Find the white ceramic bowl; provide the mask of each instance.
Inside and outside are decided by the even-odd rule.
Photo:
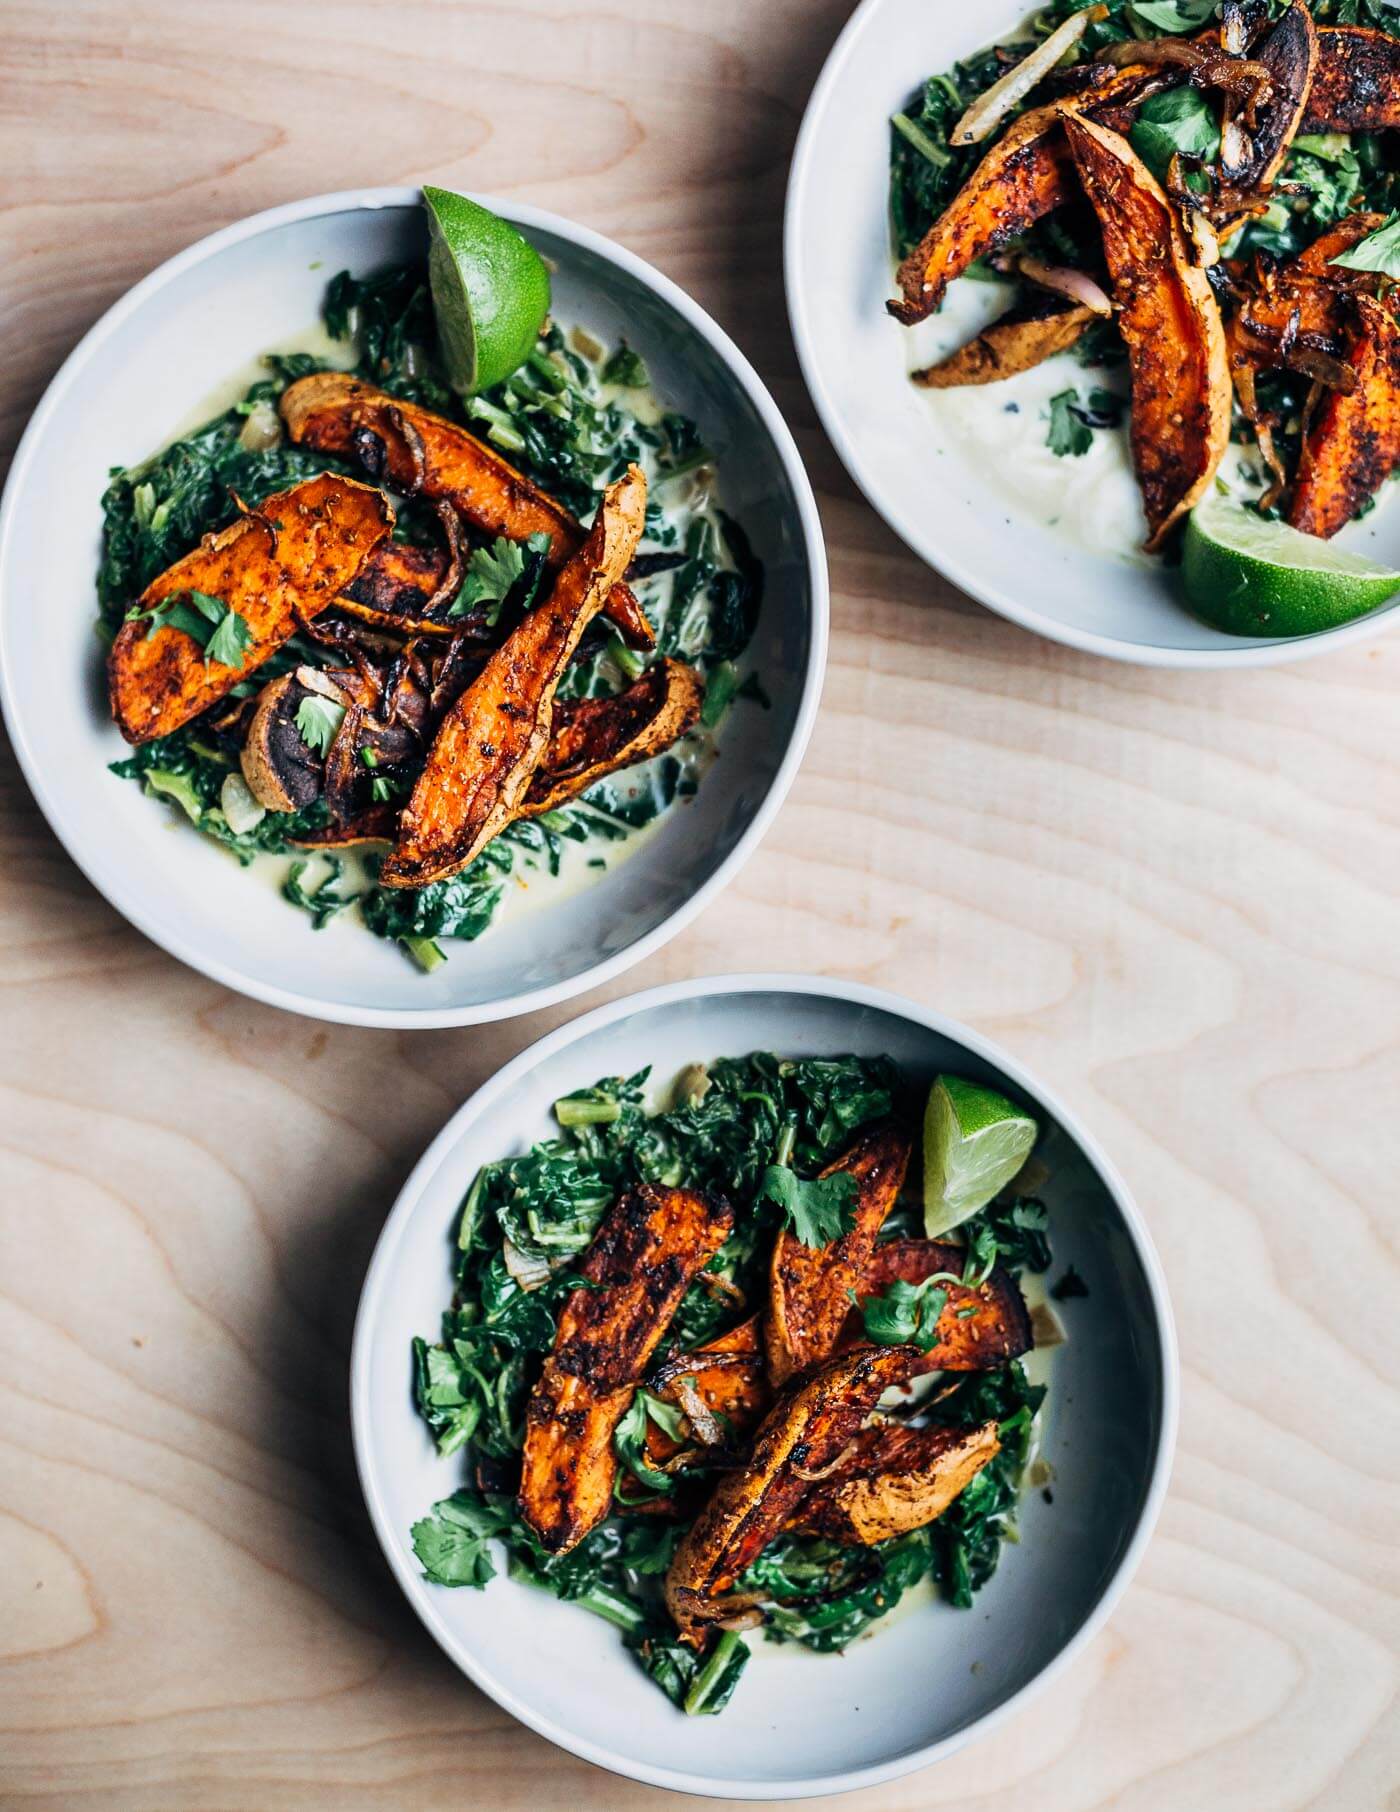
[[[549,1035],[507,1065],[455,1114],[416,1166],[389,1217],[368,1271],[357,1318],[350,1374],[353,1431],[360,1476],[378,1537],[402,1589],[445,1653],[506,1710],[576,1755],[645,1782],[716,1797],[796,1799],[874,1784],[935,1761],[991,1728],[1069,1662],[1105,1620],[1143,1552],[1165,1491],[1177,1420],[1177,1364],[1172,1321],[1159,1264],[1129,1193],[1089,1134],[1013,1060],[977,1035],[904,999],[852,984],[798,975],[688,981],[612,1002]],[[552,1130],[551,1103],[567,1091],[648,1065],[664,1085],[688,1062],[761,1049],[791,1054],[888,1053],[916,1079],[947,1069],[985,1080],[1030,1104],[1043,1124],[1055,1273],[1073,1263],[1092,1293],[1064,1310],[1071,1339],[1055,1351],[1043,1453],[1056,1469],[1052,1505],[1032,1491],[1023,1506],[1022,1535],[967,1615],[934,1601],[910,1607],[836,1659],[759,1641],[733,1701],[717,1719],[685,1719],[642,1674],[609,1625],[536,1589],[498,1577],[483,1591],[427,1586],[409,1545],[410,1525],[462,1481],[462,1460],[440,1460],[411,1400],[410,1338],[435,1331],[451,1290],[451,1244],[458,1206],[480,1164],[520,1151]]]
[[[0,699],[21,766],[49,822],[93,883],[140,929],[184,962],[253,997],[316,1017],[359,1024],[422,1027],[480,1022],[538,1009],[608,980],[673,936],[733,875],[775,815],[799,764],[817,709],[827,641],[827,581],[821,530],[809,484],[790,434],[766,389],[735,344],[673,282],[604,237],[516,201],[486,200],[522,228],[555,266],[555,313],[610,340],[622,332],[645,358],[662,397],[697,420],[720,462],[725,504],[748,530],[768,580],[751,656],[773,705],[732,711],[721,735],[721,756],[693,801],[671,814],[643,847],[588,889],[507,921],[478,942],[450,944],[451,960],[430,976],[348,918],[316,934],[305,917],[131,783],[107,775],[106,764],[128,752],[106,713],[95,621],[102,496],[109,468],[138,462],[193,422],[210,397],[266,350],[292,345],[317,323],[326,281],[342,267],[359,273],[421,252],[426,239],[416,190],[393,188],[310,198],[246,219],[192,246],[139,283],[96,324],[55,377],[21,441],[0,508]]]
[[[907,330],[886,314],[884,304],[895,288],[888,211],[890,118],[925,79],[991,43],[1009,38],[1034,8],[1025,0],[992,0],[971,7],[942,0],[862,0],[838,38],[809,100],[791,166],[785,221],[785,271],[789,314],[803,372],[825,428],[853,478],[886,521],[922,558],[984,604],[1019,624],[1080,649],[1140,664],[1200,668],[1264,665],[1297,659],[1364,640],[1395,622],[1400,599],[1351,624],[1304,638],[1271,640],[1228,636],[1197,621],[1179,600],[1175,574],[1159,562],[1136,564],[1096,552],[1037,520],[1018,495],[1015,462],[970,461],[931,398],[908,381]],[[1343,531],[1342,544],[1400,568],[1400,510],[1393,504]],[[1012,395],[1006,384],[986,390]]]

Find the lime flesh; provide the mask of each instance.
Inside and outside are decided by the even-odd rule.
[[[1282,637],[1307,635],[1345,623],[1374,610],[1400,590],[1400,573],[1277,521],[1267,521],[1235,499],[1216,492],[1195,508],[1188,521],[1183,550],[1182,574],[1190,608],[1201,620],[1227,633],[1244,636]]]
[[[429,276],[441,354],[453,388],[468,395],[500,383],[528,359],[550,307],[549,271],[538,253],[512,225],[463,195],[427,186],[423,192],[430,227]]]
[[[957,1077],[939,1076],[932,1085],[925,1114],[923,1143],[925,1231],[929,1238],[939,1237],[987,1205],[1021,1170],[1038,1136],[1035,1122],[999,1093]]]

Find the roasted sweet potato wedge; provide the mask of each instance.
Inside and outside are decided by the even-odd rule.
[[[1271,182],[1278,172],[1303,118],[1318,61],[1318,34],[1305,0],[1296,0],[1252,55],[1271,77],[1272,90],[1249,132],[1241,135],[1245,155],[1238,162],[1225,166],[1229,182],[1241,189],[1252,189]]]
[[[551,536],[549,560],[556,571],[579,549],[586,533],[573,516],[509,463],[491,446],[444,417],[395,398],[344,373],[322,371],[291,384],[278,404],[292,441],[345,457],[367,459],[368,469],[401,490],[451,504],[464,521],[483,533],[519,541],[538,531]],[[634,595],[619,577],[614,583],[604,611],[633,646],[651,646],[655,637]]]
[[[221,699],[294,633],[300,620],[312,618],[331,603],[393,526],[393,512],[378,490],[353,480],[323,473],[273,496],[203,542],[150,583],[138,603],[142,612],[195,591],[218,600],[241,618],[250,635],[238,667],[207,660],[205,651],[191,635],[166,623],[152,631],[149,620],[133,616],[119,630],[108,656],[109,699],[113,718],[128,741],[139,744],[171,733]]]
[[[924,319],[940,305],[949,284],[978,260],[1021,233],[1075,195],[1079,186],[1061,125],[1067,114],[1092,111],[1125,123],[1113,110],[1136,103],[1160,84],[1160,78],[1137,65],[1107,72],[1093,89],[1030,110],[1013,123],[979,163],[952,201],[901,263],[897,273],[898,296],[887,303],[888,312],[907,326]]]
[[[775,1405],[757,1433],[749,1463],[743,1469],[723,1475],[715,1491],[679,1544],[666,1579],[666,1604],[686,1641],[701,1643],[708,1625],[731,1614],[721,1595],[729,1591],[740,1573],[784,1526],[820,1471],[831,1465],[864,1423],[885,1390],[908,1380],[920,1356],[913,1347],[867,1348],[831,1359]]]
[[[645,522],[646,480],[638,468],[632,467],[605,495],[589,538],[558,574],[549,597],[531,610],[446,713],[437,731],[423,771],[401,813],[396,845],[379,872],[382,885],[416,887],[457,874],[517,815],[552,736],[554,693],[582,634],[630,561]]]
[[[705,685],[696,669],[676,660],[655,661],[628,689],[612,697],[556,702],[553,732],[546,754],[533,778],[518,816],[537,816],[567,803],[609,774],[645,761],[669,748],[699,721]]]
[[[1346,361],[1356,378],[1351,393],[1336,389],[1324,392],[1306,428],[1287,520],[1297,529],[1326,539],[1337,533],[1400,463],[1400,330],[1388,304],[1363,293],[1349,298],[1355,325],[1348,343]]]
[[[365,622],[406,635],[423,635],[449,639],[461,631],[461,622],[425,615],[425,610],[446,571],[446,556],[434,550],[402,542],[386,541],[376,548],[356,575],[336,599],[336,608]]]
[[[686,1437],[675,1440],[653,1421],[647,1425],[646,1450],[649,1462],[658,1468],[673,1461],[687,1446],[714,1446],[707,1436],[719,1433],[725,1446],[738,1445],[759,1422],[772,1403],[772,1392],[767,1375],[760,1318],[754,1315],[732,1329],[688,1353],[677,1355],[651,1376],[649,1384],[656,1393],[686,1409],[697,1397],[707,1413],[704,1427],[693,1426]]]
[[[871,1256],[880,1229],[894,1205],[912,1155],[910,1137],[895,1121],[888,1119],[868,1129],[821,1174],[828,1177],[841,1171],[856,1178],[856,1196],[850,1231],[824,1248],[806,1246],[787,1230],[780,1231],[774,1243],[770,1267],[769,1305],[763,1331],[770,1378],[776,1387],[831,1355],[846,1319],[851,1296]]]
[[[918,1428],[895,1423],[875,1424],[857,1435],[851,1453],[828,1478],[814,1484],[789,1521],[790,1530],[851,1545],[869,1545],[902,1535],[936,1520],[1001,1449],[998,1424],[992,1421],[970,1429],[941,1423]]]
[[[936,1343],[921,1358],[920,1371],[977,1371],[993,1369],[1029,1351],[1034,1341],[1029,1314],[1014,1277],[1000,1265],[994,1268],[986,1280],[974,1290],[955,1280],[962,1276],[966,1255],[964,1249],[947,1242],[903,1238],[878,1247],[865,1267],[857,1293],[858,1301],[886,1292],[896,1279],[916,1285],[940,1274],[948,1296],[938,1319]],[[858,1308],[850,1310],[842,1336],[842,1344],[864,1342],[864,1326]]]
[[[1122,136],[1094,122],[1070,114],[1063,124],[1084,188],[1100,220],[1107,263],[1120,305],[1119,326],[1128,348],[1132,382],[1131,445],[1149,529],[1147,549],[1158,550],[1173,527],[1207,490],[1227,446],[1231,413],[1231,387],[1224,332],[1215,298],[1204,270],[1192,263],[1175,213],[1157,182]]]
[[[683,1189],[644,1184],[626,1193],[605,1217],[578,1269],[588,1285],[571,1292],[560,1313],[555,1343],[528,1405],[519,1502],[522,1516],[550,1552],[567,1552],[608,1514],[616,1468],[612,1437],[687,1287],[727,1237],[734,1219],[728,1203]]]
[[[1094,311],[1086,306],[1047,296],[1009,311],[939,363],[911,373],[913,382],[927,388],[948,388],[994,383],[1032,368],[1073,345],[1095,318]]]
[[[1400,126],[1400,40],[1381,29],[1358,26],[1319,27],[1318,32],[1318,58],[1302,124],[1304,132],[1370,132]]]

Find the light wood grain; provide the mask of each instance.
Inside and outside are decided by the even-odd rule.
[[[919,567],[859,501],[818,432],[787,339],[779,279],[781,189],[796,120],[847,0],[660,0],[628,10],[589,0],[416,4],[8,0],[0,129],[0,449],[4,454],[70,344],[129,283],[199,234],[257,208],[315,190],[425,177],[552,206],[620,238],[691,289],[750,353],[794,424],[820,493],[835,584],[832,659],[819,729],[789,804],[739,882],[675,943],[614,990],[731,966],[825,969],[906,991],[1003,1039],[1090,1119],[1140,1194],[1171,1275],[1185,1360],[1184,1425],[1170,1503],[1139,1579],[1089,1654],[1004,1732],[937,1770],[841,1803],[903,1811],[1026,1804],[1041,1812],[1400,1807],[1400,1737],[1394,1709],[1400,1617],[1400,937],[1400,642],[1389,640],[1280,671],[1197,677],[1135,671],[1052,648],[982,612]],[[63,857],[9,761],[0,774],[0,873],[0,1799],[7,1807],[652,1808],[673,1802],[575,1762],[519,1727],[455,1675],[405,1609],[368,1535],[349,1455],[344,1369],[362,1267],[387,1206],[422,1144],[470,1088],[566,1011],[481,1031],[403,1036],[319,1027],[246,1003],[180,968],[120,922]]]

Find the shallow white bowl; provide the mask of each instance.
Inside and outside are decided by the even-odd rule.
[[[357,273],[422,252],[426,239],[416,189],[392,188],[310,198],[248,218],[192,246],[139,283],[97,323],[57,374],[22,438],[0,508],[0,701],[21,765],[47,819],[92,882],[143,932],[197,970],[263,1001],[320,1018],[358,1024],[424,1027],[489,1021],[544,1007],[607,980],[670,938],[733,876],[777,811],[796,771],[816,713],[827,644],[827,578],[819,518],[796,447],[768,392],[735,344],[675,284],[615,243],[540,209],[483,198],[524,230],[555,266],[555,313],[610,340],[623,332],[646,360],[662,398],[697,419],[720,464],[725,504],[747,529],[768,576],[758,631],[748,654],[772,700],[771,711],[742,706],[725,720],[719,759],[692,802],[673,812],[636,853],[582,892],[508,920],[476,943],[449,943],[451,960],[430,976],[348,917],[319,933],[270,886],[238,870],[229,856],[105,766],[129,751],[107,717],[95,620],[102,495],[110,467],[135,464],[187,427],[213,394],[263,352],[293,345],[316,325],[327,279],[344,267]]]
[[[1157,561],[1143,567],[1091,551],[1038,521],[1018,503],[1014,463],[1002,474],[978,469],[967,460],[922,393],[908,381],[907,330],[886,314],[884,304],[895,288],[888,211],[889,120],[926,77],[1013,33],[1034,8],[1025,0],[992,0],[970,7],[939,0],[862,0],[836,42],[808,103],[791,166],[785,221],[785,273],[789,314],[802,369],[824,426],[854,480],[884,519],[924,560],[981,602],[1017,623],[1080,649],[1146,665],[1207,668],[1264,665],[1297,659],[1366,639],[1395,622],[1400,598],[1362,619],[1308,638],[1232,638],[1197,621],[1181,603],[1174,573]],[[1393,567],[1400,567],[1400,513],[1393,504],[1343,531],[1342,544]]]
[[[742,976],[674,984],[610,1003],[551,1034],[513,1060],[458,1110],[421,1159],[393,1208],[371,1262],[358,1311],[351,1365],[352,1424],[360,1477],[379,1540],[405,1594],[445,1653],[506,1710],[574,1754],[644,1782],[719,1797],[786,1800],[871,1785],[935,1761],[991,1728],[1069,1662],[1104,1622],[1143,1553],[1166,1488],[1177,1418],[1177,1363],[1172,1320],[1159,1263],[1127,1189],[1086,1131],[1012,1059],[976,1034],[899,997],[851,984],[804,976]],[[551,1102],[606,1075],[628,1075],[649,1064],[664,1087],[686,1063],[758,1049],[797,1055],[888,1053],[915,1079],[947,1069],[984,1080],[1031,1105],[1046,1130],[1041,1149],[1053,1173],[1045,1189],[1058,1274],[1073,1263],[1092,1293],[1064,1310],[1071,1339],[1054,1353],[1043,1452],[1055,1469],[1052,1505],[1029,1493],[1021,1533],[968,1615],[934,1601],[908,1606],[838,1659],[753,1641],[754,1655],[731,1705],[716,1719],[683,1717],[642,1673],[609,1625],[536,1589],[498,1577],[482,1592],[425,1584],[409,1544],[410,1525],[463,1480],[462,1460],[440,1460],[412,1404],[410,1339],[435,1332],[451,1292],[452,1239],[458,1207],[477,1169],[552,1132]]]

